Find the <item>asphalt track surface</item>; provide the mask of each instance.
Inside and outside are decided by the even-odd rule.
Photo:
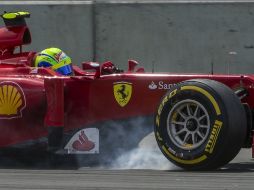
[[[251,158],[250,150],[243,150],[232,162],[219,170],[208,172],[188,172],[175,168],[165,170],[147,169],[114,169],[102,167],[85,168],[81,168],[77,170],[71,169],[59,169],[55,170],[51,169],[35,168],[16,168],[0,169],[0,189],[82,189],[108,189],[112,190],[127,189],[142,189],[146,190],[155,189],[196,189],[221,189],[225,190],[230,189],[254,189],[254,162]]]
[[[147,3],[247,3],[254,2],[254,0],[21,0],[2,0],[0,1],[0,5],[3,4],[9,5],[16,4],[39,4],[64,4],[82,4],[101,3]]]

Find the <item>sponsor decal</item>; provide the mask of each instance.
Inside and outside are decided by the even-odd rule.
[[[24,93],[22,89],[17,83],[9,81],[5,81],[0,83],[0,119],[9,119],[22,117],[22,112],[23,110],[26,106],[26,101]]]
[[[127,105],[131,98],[132,94],[132,83],[124,82],[117,82],[113,84],[113,90],[115,99],[120,106],[123,107]]]
[[[148,88],[149,86],[149,89],[153,90],[158,88],[158,87],[152,80],[151,84],[149,84]]]
[[[163,140],[160,135],[159,132],[156,132],[156,133],[158,140],[162,141]]]
[[[159,127],[160,123],[160,114],[158,115],[156,115],[156,126]]]
[[[205,160],[206,158],[207,160],[207,156],[205,155],[203,155],[197,158],[191,160],[187,160],[183,159],[183,156],[185,156],[181,153],[176,153],[174,154],[170,152],[168,148],[165,147],[167,146],[162,145],[162,147],[161,147],[164,152],[172,159],[179,163],[193,165],[191,164],[196,164],[201,162]]]
[[[162,110],[164,106],[170,99],[171,98],[178,93],[177,92],[178,89],[176,89],[174,90],[164,97],[161,103],[158,108],[157,114],[155,118],[155,122],[157,127],[159,127],[160,123],[160,118]]]
[[[65,53],[61,51],[61,52],[58,53],[54,55],[54,56],[57,61],[58,62],[59,62],[67,57]]]
[[[96,128],[87,128],[79,131],[74,135],[66,145],[64,149],[66,149],[68,150],[68,154],[94,154],[99,153],[99,130]]]
[[[159,83],[155,83],[153,80],[148,86],[149,89],[152,90],[157,90],[155,89],[160,90],[167,90],[171,88],[177,84],[172,84],[162,81],[157,82]]]
[[[217,139],[223,123],[220,121],[216,120],[211,133],[210,137],[206,146],[205,151],[211,154],[212,153],[216,143]]]
[[[1,56],[2,56],[9,50],[5,49],[4,50],[0,50],[0,52]]]

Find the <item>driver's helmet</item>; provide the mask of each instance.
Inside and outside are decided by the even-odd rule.
[[[37,54],[37,55],[35,58],[35,67],[49,67],[53,70],[63,75],[72,75],[73,71],[72,69],[71,58],[68,56],[61,50],[57,48],[48,48]]]

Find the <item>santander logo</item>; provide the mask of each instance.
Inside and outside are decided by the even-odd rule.
[[[99,132],[98,128],[86,128],[80,130],[73,135],[67,144],[66,144],[64,149],[68,151],[68,154],[98,154],[99,152]]]
[[[154,90],[155,88],[156,90],[158,86],[152,81],[150,85],[149,83],[149,89]]]
[[[92,150],[95,146],[95,143],[89,140],[84,131],[83,129],[79,135],[79,139],[74,141],[72,145],[73,148],[78,151],[88,151]]]
[[[148,86],[149,89],[152,90],[168,90],[172,87],[176,85],[176,84],[173,83],[173,84],[165,82],[166,81],[160,81],[156,82],[152,81]]]

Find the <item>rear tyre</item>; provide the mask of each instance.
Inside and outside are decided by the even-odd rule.
[[[159,147],[163,154],[172,162],[178,166],[188,170],[208,170],[215,169],[226,164],[236,156],[240,150],[245,140],[247,124],[244,108],[239,99],[230,88],[221,83],[215,81],[203,79],[195,80],[185,81],[170,89],[168,93],[163,98],[159,106],[155,116],[155,136]]]

